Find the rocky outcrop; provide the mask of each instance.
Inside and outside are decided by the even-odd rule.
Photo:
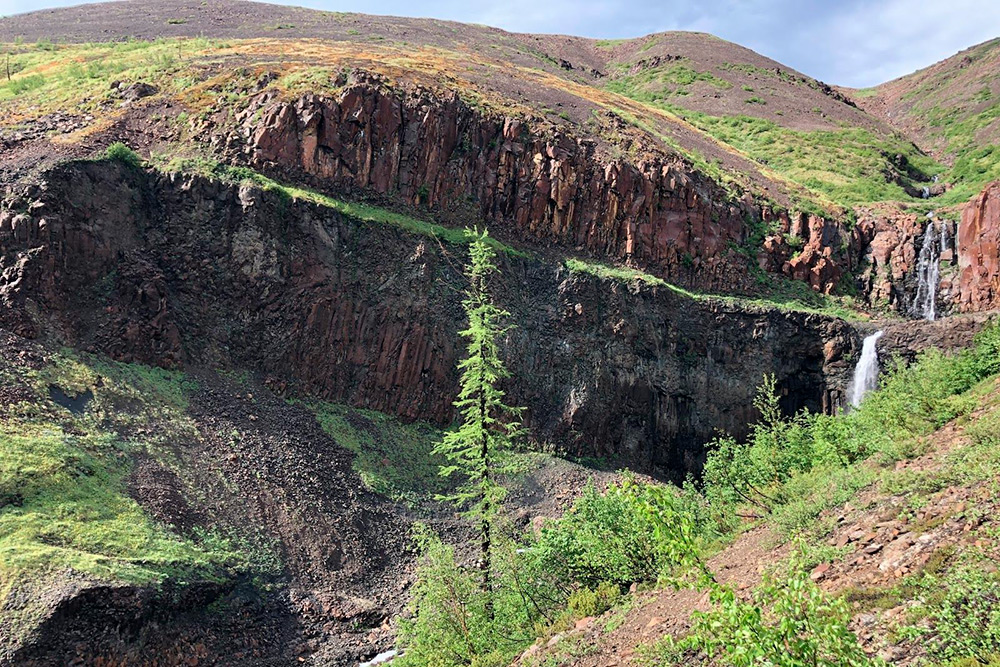
[[[1000,182],[995,182],[985,189],[964,208],[958,236],[959,291],[959,307],[962,312],[974,312],[1000,308],[1000,220]]]
[[[355,221],[335,211],[245,186],[235,187],[193,176],[163,176],[107,162],[74,164],[49,173],[43,186],[29,189],[6,210],[28,210],[0,232],[0,296],[5,306],[4,325],[34,335],[57,334],[74,346],[106,352],[118,358],[157,364],[203,364],[257,369],[275,386],[416,419],[450,422],[457,377],[453,368],[460,354],[462,251],[390,226]],[[764,373],[776,373],[785,409],[830,410],[839,404],[851,370],[857,337],[848,325],[832,318],[685,297],[670,289],[598,279],[540,259],[505,257],[497,294],[517,325],[503,345],[514,379],[508,389],[511,400],[527,407],[526,421],[535,437],[572,453],[601,456],[676,473],[698,467],[703,445],[719,428],[740,435],[754,417],[751,398]]]
[[[855,264],[858,250],[845,226],[839,222],[804,213],[789,215],[783,212],[772,222],[777,232],[766,237],[757,261],[761,269],[807,283],[813,290],[826,294],[832,293],[848,270]],[[765,221],[770,223],[769,217],[765,211]]]
[[[310,95],[286,102],[267,92],[249,106],[243,130],[250,165],[266,170],[283,169],[311,176],[328,188],[356,188],[385,195],[396,193],[406,201],[461,215],[461,208],[476,218],[500,225],[508,237],[528,242],[583,249],[605,258],[626,259],[683,282],[692,274],[699,286],[709,288],[742,283],[744,272],[737,269],[741,259],[730,255],[728,244],[740,244],[745,238],[744,212],[727,201],[717,186],[692,174],[679,159],[635,163],[619,160],[603,163],[596,157],[594,141],[557,133],[544,137],[533,133],[525,121],[481,114],[454,95],[443,100],[417,88],[404,95],[367,83],[349,86],[337,99]]]
[[[931,220],[924,216],[896,210],[878,210],[862,209],[852,235],[852,244],[860,250],[859,268],[856,275],[859,291],[873,308],[912,316],[914,296],[917,292],[918,257]],[[956,278],[955,224],[946,220],[934,220],[940,265],[940,280],[937,286],[938,313],[946,314],[952,310],[958,294]]]
[[[1000,183],[992,183],[964,207],[960,224],[945,220],[933,220],[940,264],[940,281],[937,286],[938,311],[942,313],[957,312],[969,313],[991,311],[1000,307]],[[858,277],[859,289],[873,307],[911,315],[913,297],[917,290],[916,283],[918,257],[931,221],[928,217],[896,210],[862,210],[854,232],[854,242],[863,249]]]
[[[224,123],[216,130],[215,143],[235,161],[290,180],[310,182],[324,191],[360,190],[426,207],[455,224],[484,220],[506,238],[535,246],[559,246],[613,261],[625,261],[677,283],[707,290],[753,290],[755,283],[746,266],[746,254],[734,251],[751,241],[754,226],[775,217],[768,205],[756,204],[748,195],[739,200],[676,156],[646,146],[635,159],[608,158],[593,139],[569,134],[565,128],[539,128],[519,118],[501,116],[472,107],[455,94],[445,97],[420,87],[386,87],[376,76],[355,71],[338,96],[308,95],[289,101],[272,89],[258,94],[240,115],[238,129]],[[765,261],[779,271],[806,281],[819,291],[830,292],[847,266],[836,244],[823,245],[829,232],[790,261]],[[798,224],[811,245],[815,228],[831,226],[818,219],[796,216],[792,224],[784,213],[785,228]],[[607,121],[627,127],[622,119],[609,113]]]
[[[958,315],[934,321],[909,321],[873,322],[869,328],[873,331],[881,329],[886,332],[878,341],[878,351],[884,361],[897,357],[907,364],[915,361],[920,353],[931,348],[935,348],[949,354],[959,350],[971,347],[975,336],[991,318],[991,313],[976,313],[965,315]]]

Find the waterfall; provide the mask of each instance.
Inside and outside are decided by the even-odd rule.
[[[923,199],[928,199],[930,196],[930,191],[929,187],[923,186],[925,187],[922,187],[921,195]]]
[[[940,230],[941,235],[940,238],[940,246],[939,257],[946,252],[949,248],[949,240],[947,224],[942,222]]]
[[[936,319],[936,294],[940,279],[940,252],[942,245],[937,242],[935,225],[932,219],[927,225],[918,259],[917,274],[917,287],[911,308],[912,314],[931,321]],[[942,235],[946,235],[946,231],[942,231]]]
[[[884,331],[879,331],[866,337],[863,342],[861,358],[855,368],[853,379],[849,387],[850,405],[856,408],[860,405],[865,394],[877,386],[879,367],[876,345],[878,340],[883,336]]]

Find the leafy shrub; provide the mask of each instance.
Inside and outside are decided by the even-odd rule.
[[[33,74],[11,79],[7,85],[8,89],[15,95],[19,95],[23,93],[32,91],[41,87],[45,84],[45,77],[39,74]]]
[[[406,652],[398,661],[401,666],[449,667],[463,665],[481,667],[506,665],[536,637],[538,624],[552,621],[565,598],[545,574],[533,568],[535,561],[519,552],[511,543],[503,544],[495,551],[492,594],[486,594],[480,587],[481,580],[478,570],[461,567],[456,560],[454,550],[426,528],[418,527],[415,534],[421,557],[410,605],[413,616],[401,622],[399,640]]]
[[[560,581],[579,582],[588,587],[595,588],[606,582],[627,588],[631,583],[656,581],[681,562],[684,556],[672,539],[666,539],[668,533],[679,532],[691,543],[694,538],[694,522],[683,506],[676,491],[660,486],[641,483],[627,475],[621,483],[613,485],[602,495],[591,482],[571,509],[562,519],[545,525],[533,550],[537,554],[540,569],[555,574]]]
[[[140,156],[133,150],[125,144],[121,142],[115,142],[108,146],[103,155],[104,160],[117,161],[131,168],[141,168],[143,162]]]
[[[925,604],[916,610],[925,616],[930,627],[907,628],[908,633],[925,636],[930,656],[953,665],[963,661],[978,665],[986,665],[1000,657],[1000,576],[995,572],[986,571],[986,563],[973,557],[942,575],[928,575],[921,580],[918,587]]]
[[[596,616],[610,609],[618,600],[621,596],[621,590],[616,586],[607,582],[601,582],[595,589],[581,588],[570,595],[567,601],[568,608],[575,616],[580,617]]]
[[[712,606],[708,612],[694,612],[691,633],[680,640],[666,639],[662,650],[665,664],[677,664],[682,656],[698,656],[705,663],[717,663],[742,667],[769,665],[776,667],[851,667],[875,664],[860,647],[855,636],[848,628],[849,611],[844,600],[827,598],[809,579],[798,560],[794,559],[789,572],[781,576],[768,575],[749,601],[741,600],[730,588],[715,585],[710,595]]]
[[[710,450],[703,473],[706,496],[715,505],[748,504],[764,512],[780,501],[778,485],[788,480],[791,474],[809,470],[816,460],[815,441],[810,438],[808,415],[802,414],[792,419],[785,419],[782,415],[774,376],[766,376],[754,401],[754,406],[762,417],[753,425],[747,443],[739,443],[732,437],[719,437],[709,444]]]

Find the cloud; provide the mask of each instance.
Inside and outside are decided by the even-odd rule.
[[[946,3],[906,0],[766,0],[631,0],[508,0],[504,2],[471,2],[467,0],[426,0],[418,4],[408,0],[302,0],[292,3],[323,9],[438,18],[492,25],[512,31],[571,34],[600,38],[635,37],[666,30],[693,30],[707,32],[743,45],[802,72],[831,83],[860,87],[873,85],[920,69],[967,47],[997,36],[1000,31],[1000,3],[995,0],[951,0]],[[76,4],[79,0],[0,0],[0,14],[12,14],[44,7]]]

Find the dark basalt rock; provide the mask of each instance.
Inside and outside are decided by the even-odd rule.
[[[287,389],[416,419],[450,423],[457,378],[454,367],[461,353],[461,251],[389,226],[358,222],[329,209],[250,188],[226,185],[199,177],[140,172],[112,163],[75,163],[50,172],[33,208],[40,217],[24,214],[13,234],[0,232],[0,295],[3,325],[36,335],[55,326],[73,345],[99,350],[118,358],[168,366],[199,364],[252,368],[287,383]],[[786,409],[832,410],[841,402],[858,337],[846,323],[829,317],[688,298],[670,289],[595,278],[540,259],[505,257],[495,292],[517,326],[503,343],[513,377],[508,390],[511,401],[527,407],[526,421],[536,439],[580,456],[597,456],[678,477],[699,467],[703,445],[719,428],[740,435],[754,418],[751,399],[765,372],[776,374]]]

